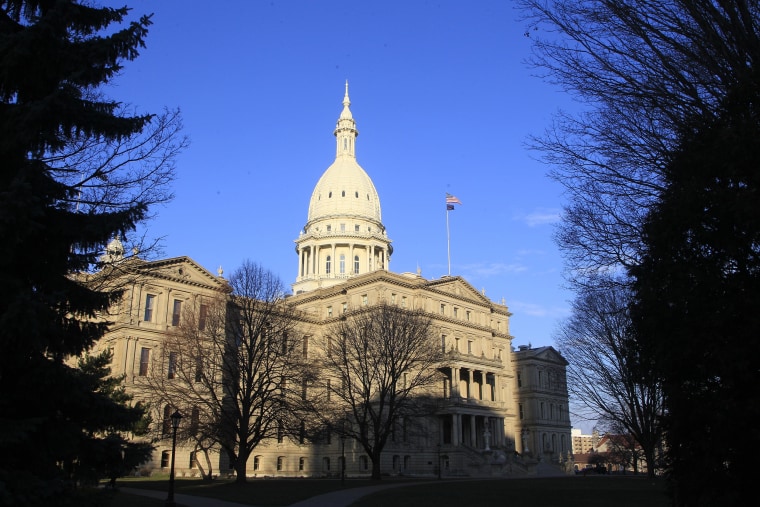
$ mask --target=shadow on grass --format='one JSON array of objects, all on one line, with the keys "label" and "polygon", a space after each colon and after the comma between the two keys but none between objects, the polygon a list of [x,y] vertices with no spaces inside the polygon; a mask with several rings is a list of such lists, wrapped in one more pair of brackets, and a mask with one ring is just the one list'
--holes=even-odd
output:
[{"label": "shadow on grass", "polygon": [[[438,481],[434,480],[390,479],[379,483],[366,480],[346,480],[345,489],[392,484],[398,486],[365,496],[352,505],[364,507],[416,507],[433,504],[439,507],[461,507],[467,505],[499,505],[523,502],[534,507],[560,506],[565,507],[606,507],[612,505],[616,507],[669,507],[664,480],[654,480],[643,477],[595,476],[588,477],[505,479],[491,479],[487,480],[463,479]],[[175,483],[175,491],[180,494],[194,495],[250,505],[271,507],[286,506],[319,495],[343,489],[339,480],[323,479],[250,479],[245,485],[223,480],[208,482],[192,479],[178,479]],[[112,507],[160,507],[164,501],[118,493]],[[167,491],[168,480],[158,479],[124,479],[119,481],[119,485],[126,487]]]}]

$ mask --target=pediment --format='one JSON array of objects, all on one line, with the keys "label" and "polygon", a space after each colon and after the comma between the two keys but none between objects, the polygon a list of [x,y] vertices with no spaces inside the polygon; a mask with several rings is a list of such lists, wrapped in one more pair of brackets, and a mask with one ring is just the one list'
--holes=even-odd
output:
[{"label": "pediment", "polygon": [[474,287],[461,277],[445,276],[435,280],[428,281],[428,288],[444,294],[449,294],[459,299],[469,301],[476,304],[489,305],[493,304],[486,296],[474,288]]},{"label": "pediment", "polygon": [[221,278],[214,275],[187,256],[179,257],[145,263],[138,269],[147,275],[188,285],[215,290],[220,290],[224,291],[227,287],[227,283]]},{"label": "pediment", "polygon": [[535,354],[535,357],[544,361],[567,365],[568,363],[566,359],[557,351],[551,346],[541,347]]}]

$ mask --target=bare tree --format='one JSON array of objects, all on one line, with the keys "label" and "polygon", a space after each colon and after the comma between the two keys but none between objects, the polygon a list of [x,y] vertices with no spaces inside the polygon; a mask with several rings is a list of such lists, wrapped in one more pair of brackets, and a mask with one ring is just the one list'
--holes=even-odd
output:
[{"label": "bare tree", "polygon": [[564,186],[569,200],[556,238],[566,257],[569,282],[584,285],[595,280],[592,276],[602,271],[615,271],[637,264],[642,256],[641,231],[644,217],[663,189],[663,172],[681,133],[690,131],[692,118],[716,117],[722,99],[733,84],[745,77],[751,64],[745,49],[756,44],[755,27],[759,13],[756,2],[617,0],[577,0],[565,1],[519,0],[528,24],[526,33],[534,43],[535,53],[530,62],[541,75],[573,95],[583,109],[579,113],[559,112],[549,130],[531,143],[552,167],[550,175]]},{"label": "bare tree", "polygon": [[605,289],[588,289],[573,302],[573,315],[561,326],[557,338],[557,343],[561,353],[568,361],[568,390],[576,405],[580,407],[582,416],[588,419],[598,419],[611,431],[629,433],[641,447],[646,461],[649,475],[653,477],[656,466],[656,451],[662,442],[661,419],[664,399],[661,382],[647,374],[646,369],[637,367],[636,351],[632,347],[634,340],[628,308],[631,296],[623,286],[608,285]]},{"label": "bare tree", "polygon": [[364,448],[372,463],[372,480],[380,480],[380,458],[385,445],[397,426],[431,414],[431,406],[423,401],[428,399],[428,388],[439,380],[442,355],[440,347],[436,342],[430,317],[422,310],[409,310],[385,303],[348,312],[345,318],[331,328],[325,341],[321,364],[326,396],[320,409],[322,418],[344,437],[354,439]]},{"label": "bare tree", "polygon": [[226,452],[237,475],[237,482],[245,482],[247,462],[252,451],[263,440],[292,434],[300,426],[301,384],[313,378],[307,365],[304,361],[299,346],[303,338],[296,335],[296,311],[287,303],[283,284],[273,273],[247,260],[229,279],[231,294],[216,300],[203,302],[185,317],[177,332],[166,338],[158,371],[145,380],[147,388],[165,404],[177,406],[192,417],[184,438],[194,442],[197,449],[206,453],[212,445],[217,445]]}]

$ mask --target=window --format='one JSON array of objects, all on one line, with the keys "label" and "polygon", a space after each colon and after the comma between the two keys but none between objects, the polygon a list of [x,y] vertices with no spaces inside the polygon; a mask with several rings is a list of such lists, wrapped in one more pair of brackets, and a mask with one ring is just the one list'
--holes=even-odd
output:
[{"label": "window", "polygon": [[308,381],[304,379],[303,381],[302,379],[302,396],[301,394],[302,400],[306,400],[307,399],[307,395]]},{"label": "window", "polygon": [[202,381],[203,375],[203,363],[201,358],[200,357],[196,359],[196,365],[195,376],[194,381],[197,383]]},{"label": "window", "polygon": [[406,308],[407,306],[407,298],[406,296],[402,296],[402,299],[401,304],[402,308]]},{"label": "window", "polygon": [[[283,336],[281,344],[281,354],[285,356],[288,352],[288,337],[287,333],[284,333]],[[309,338],[303,338],[306,340]]]},{"label": "window", "polygon": [[471,313],[468,309],[466,312],[466,320],[469,321],[471,320]]},{"label": "window", "polygon": [[190,422],[189,426],[189,430],[190,434],[194,435],[198,433],[200,414],[198,407],[194,407],[191,412]]},{"label": "window", "polygon": [[172,410],[172,406],[167,404],[164,408],[163,412],[162,427],[162,432],[164,436],[170,435],[172,430],[171,416]]},{"label": "window", "polygon": [[195,451],[191,451],[189,457],[189,468],[196,468],[197,465],[196,460],[196,453]]},{"label": "window", "polygon": [[455,307],[453,309],[453,314],[454,318],[457,318],[458,316],[458,309],[459,308]]},{"label": "window", "polygon": [[299,460],[299,471],[303,471],[305,470],[306,462],[306,458],[304,457],[300,457]]},{"label": "window", "polygon": [[170,457],[170,451],[162,451],[161,456],[161,468],[165,468],[169,467]]},{"label": "window", "polygon": [[441,304],[440,307],[440,313],[441,315],[445,315],[445,304]]},{"label": "window", "polygon": [[172,326],[178,326],[180,323],[182,304],[182,300],[175,299],[173,303]]},{"label": "window", "polygon": [[253,467],[254,471],[256,471],[260,470],[261,462],[261,457],[260,455],[256,455],[255,457],[254,455],[254,460]]},{"label": "window", "polygon": [[524,413],[523,404],[519,404],[518,406],[519,410],[519,417],[520,419],[524,419]]},{"label": "window", "polygon": [[472,354],[472,344],[473,344],[472,340],[468,340],[467,343],[467,352],[468,354]]},{"label": "window", "polygon": [[[331,272],[331,256],[327,256],[326,261],[326,274],[330,274]],[[328,227],[329,229],[329,226]]]},{"label": "window", "polygon": [[284,457],[282,456],[278,456],[277,458],[277,462],[276,467],[277,471],[282,471],[283,469]]},{"label": "window", "polygon": [[341,254],[339,258],[339,273],[341,274],[345,274],[345,255],[343,254]]},{"label": "window", "polygon": [[358,191],[355,191],[355,198],[358,198]]},{"label": "window", "polygon": [[391,295],[391,303],[394,304],[396,303],[396,295],[397,294],[393,293]]},{"label": "window", "polygon": [[[329,232],[331,232],[331,225],[327,225],[326,227],[326,231]],[[331,193],[330,194],[331,196]]]},{"label": "window", "polygon": [[347,309],[347,303],[345,302],[343,303],[342,304],[342,313],[346,313]]},{"label": "window", "polygon": [[441,342],[442,352],[445,353],[446,351],[446,336],[445,334],[441,336]]},{"label": "window", "polygon": [[302,355],[305,360],[308,356],[309,338],[308,336],[304,336],[303,340],[302,351]]},{"label": "window", "polygon": [[[341,194],[342,197],[345,197],[345,190],[343,190]],[[345,138],[344,140],[344,144],[346,142]]]},{"label": "window", "polygon": [[333,313],[332,306],[328,306],[327,309],[327,315],[328,317],[332,317]]},{"label": "window", "polygon": [[365,294],[361,296],[362,298],[362,305],[365,306],[368,304],[368,298],[367,294]]},{"label": "window", "polygon": [[517,375],[517,383],[518,387],[522,387],[522,376],[521,372],[518,372]]},{"label": "window", "polygon": [[340,227],[341,232],[345,232],[346,230],[346,224],[341,222]]},{"label": "window", "polygon": [[329,472],[330,470],[330,458],[328,457],[324,457],[323,460],[323,471]]},{"label": "window", "polygon": [[332,355],[333,341],[331,336],[326,337],[327,344],[326,349],[326,353],[327,357],[331,357]]},{"label": "window", "polygon": [[368,457],[365,455],[361,455],[360,458],[360,467],[362,471],[367,471],[368,469]]},{"label": "window", "polygon": [[[360,233],[360,226],[357,224],[356,223],[354,231],[358,233],[359,231]],[[358,196],[358,191],[357,193],[357,198]]]},{"label": "window", "polygon": [[540,412],[542,420],[544,417],[545,419],[545,406],[544,402],[541,402],[540,405]]},{"label": "window", "polygon": [[208,304],[201,304],[199,309],[198,328],[201,331],[205,330],[208,311]]},{"label": "window", "polygon": [[409,470],[411,466],[411,456],[407,455],[405,455],[404,458],[404,468],[405,470]]},{"label": "window", "polygon": [[354,257],[354,272],[355,274],[359,274],[360,270],[359,260],[359,256],[357,255],[355,256]]},{"label": "window", "polygon": [[139,376],[147,376],[148,372],[149,365],[150,359],[150,348],[144,347],[141,348],[140,359]]},{"label": "window", "polygon": [[177,352],[170,352],[168,359],[168,370],[167,379],[174,379],[176,375],[177,357]]},{"label": "window", "polygon": [[151,322],[153,318],[153,314],[155,303],[155,296],[148,294],[146,296],[144,316],[144,321]]}]

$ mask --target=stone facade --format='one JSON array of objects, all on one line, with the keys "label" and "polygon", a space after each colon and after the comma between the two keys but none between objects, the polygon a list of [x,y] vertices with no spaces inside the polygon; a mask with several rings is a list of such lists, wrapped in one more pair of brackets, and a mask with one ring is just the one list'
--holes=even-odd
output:
[{"label": "stone facade", "polygon": [[[330,326],[348,310],[382,302],[424,311],[433,319],[436,339],[445,355],[440,384],[432,391],[438,407],[424,422],[425,431],[411,435],[399,434],[386,445],[381,467],[384,474],[469,476],[531,473],[538,461],[561,463],[570,450],[570,429],[564,360],[552,347],[513,349],[509,326],[510,311],[504,303],[494,303],[458,275],[425,280],[420,273],[394,273],[388,270],[392,248],[381,220],[380,200],[371,179],[355,160],[357,129],[352,117],[347,87],[335,134],[337,141],[336,160],[319,179],[311,198],[307,221],[295,243],[298,256],[297,275],[289,301],[296,308],[310,340],[323,340]],[[107,260],[124,273],[126,291],[121,304],[108,317],[116,323],[97,346],[113,350],[113,375],[124,375],[128,389],[143,375],[162,374],[164,368],[149,365],[161,356],[162,339],[178,322],[186,304],[199,308],[206,300],[229,290],[221,273],[213,275],[186,257],[147,262],[136,259],[123,261],[117,243],[108,247]],[[248,476],[322,476],[339,474],[340,457],[345,455],[347,475],[369,475],[371,464],[357,443],[328,437],[319,443],[297,443],[285,438],[262,443],[254,451],[248,463]],[[179,476],[196,473],[189,449],[177,448],[176,467]],[[152,466],[155,470],[167,464],[172,441],[159,438]],[[227,473],[230,467],[223,455],[216,451],[213,466],[217,473]],[[165,407],[154,407],[157,427],[168,414]],[[304,354],[315,354],[320,348],[304,346]]]}]

